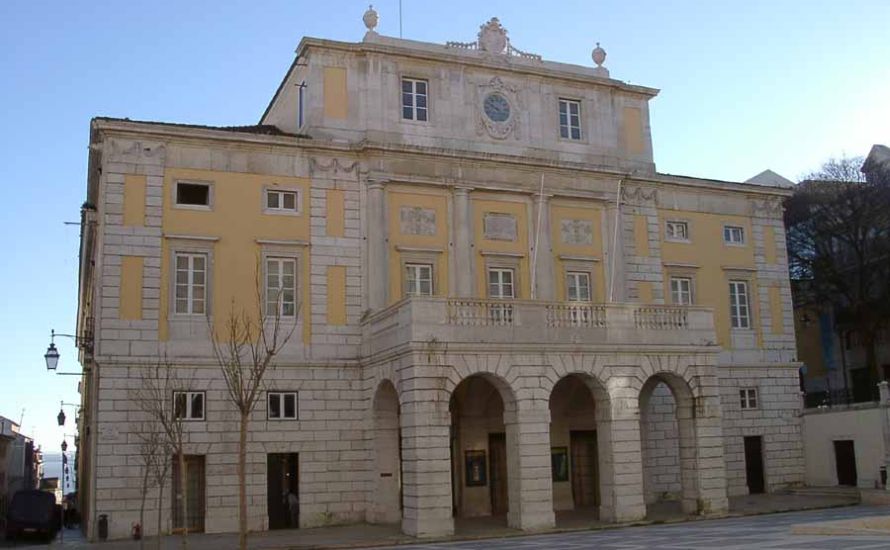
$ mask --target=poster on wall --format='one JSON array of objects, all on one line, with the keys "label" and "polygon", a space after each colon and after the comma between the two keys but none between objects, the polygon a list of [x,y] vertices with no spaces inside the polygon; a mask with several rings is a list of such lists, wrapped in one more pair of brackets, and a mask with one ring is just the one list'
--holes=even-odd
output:
[{"label": "poster on wall", "polygon": [[551,451],[552,481],[557,482],[563,482],[568,481],[568,452],[567,447],[553,447]]},{"label": "poster on wall", "polygon": [[487,477],[486,452],[483,450],[469,450],[465,452],[466,486],[470,487],[475,486],[485,486],[487,483]]}]

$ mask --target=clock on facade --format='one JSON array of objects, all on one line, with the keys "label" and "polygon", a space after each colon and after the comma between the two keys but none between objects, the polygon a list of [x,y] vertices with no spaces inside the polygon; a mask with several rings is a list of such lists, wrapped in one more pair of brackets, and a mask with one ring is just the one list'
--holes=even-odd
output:
[{"label": "clock on facade", "polygon": [[483,109],[485,114],[491,121],[501,123],[506,121],[510,118],[511,108],[510,104],[506,97],[499,93],[491,93],[484,98],[483,105]]}]

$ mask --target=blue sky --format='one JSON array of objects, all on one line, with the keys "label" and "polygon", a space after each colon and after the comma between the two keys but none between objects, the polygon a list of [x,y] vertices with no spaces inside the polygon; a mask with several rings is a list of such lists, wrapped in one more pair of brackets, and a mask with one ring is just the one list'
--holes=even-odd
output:
[{"label": "blue sky", "polygon": [[[89,119],[98,115],[215,125],[255,124],[287,69],[301,35],[358,42],[364,33],[361,17],[368,3],[347,0],[305,1],[154,0],[150,2],[3,0],[0,4],[0,179],[6,211],[0,218],[0,237],[7,255],[0,273],[0,287],[5,291],[0,326],[0,343],[4,352],[0,390],[0,414],[17,420],[25,408],[23,429],[49,449],[57,450],[64,433],[74,433],[71,421],[65,431],[54,425],[60,401],[77,402],[76,378],[47,374],[42,360],[51,327],[63,333],[75,330],[78,228],[62,222],[75,221],[84,198]],[[403,37],[431,42],[472,41],[480,24],[498,15],[516,47],[560,61],[591,66],[590,51],[598,41],[609,52],[606,64],[614,78],[663,90],[651,105],[655,157],[658,171],[741,181],[768,167],[794,180],[832,156],[866,154],[872,143],[890,143],[890,42],[887,38],[890,4],[885,0],[620,1],[403,1]],[[398,36],[398,0],[376,1],[382,34]],[[72,341],[60,338],[61,370],[77,370]]]}]

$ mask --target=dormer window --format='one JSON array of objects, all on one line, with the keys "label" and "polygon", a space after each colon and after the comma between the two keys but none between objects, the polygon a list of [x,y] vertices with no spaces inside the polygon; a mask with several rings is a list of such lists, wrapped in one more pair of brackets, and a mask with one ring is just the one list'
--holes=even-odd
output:
[{"label": "dormer window", "polygon": [[428,81],[411,78],[402,78],[402,117],[406,120],[420,121],[424,122],[428,120]]}]

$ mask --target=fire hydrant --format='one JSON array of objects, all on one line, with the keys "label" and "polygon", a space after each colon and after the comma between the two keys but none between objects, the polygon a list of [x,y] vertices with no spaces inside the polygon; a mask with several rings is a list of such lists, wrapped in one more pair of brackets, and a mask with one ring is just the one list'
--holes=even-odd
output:
[{"label": "fire hydrant", "polygon": [[141,526],[138,522],[134,522],[132,525],[131,533],[134,540],[140,540],[141,538]]}]

